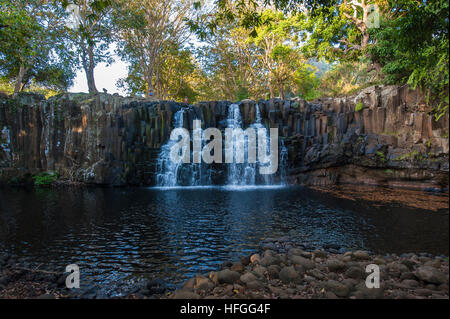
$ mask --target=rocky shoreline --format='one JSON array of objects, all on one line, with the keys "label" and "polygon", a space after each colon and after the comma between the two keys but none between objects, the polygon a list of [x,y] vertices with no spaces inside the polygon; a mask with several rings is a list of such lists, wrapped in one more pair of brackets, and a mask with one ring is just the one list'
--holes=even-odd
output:
[{"label": "rocky shoreline", "polygon": [[[242,257],[240,262],[226,264],[222,270],[204,275],[199,275],[186,281],[182,288],[170,294],[168,298],[230,298],[309,299],[340,299],[449,299],[449,269],[448,256],[434,256],[425,253],[417,254],[403,254],[399,256],[392,254],[383,256],[364,251],[346,251],[330,248],[323,250],[310,250],[302,246],[298,247],[287,238],[280,239],[268,239],[262,244],[261,252],[248,257]],[[380,270],[380,288],[366,288],[365,281],[368,275],[365,271],[368,264],[377,264]]]},{"label": "rocky shoreline", "polygon": [[[163,281],[153,280],[137,286],[131,291],[118,298],[130,298],[135,299],[148,298],[191,299],[371,299],[449,299],[449,263],[448,256],[435,256],[425,253],[416,254],[412,253],[399,255],[389,254],[383,256],[364,251],[345,251],[336,247],[328,247],[320,250],[297,244],[288,238],[268,239],[262,242],[260,252],[247,256],[240,257],[240,262],[227,262],[222,265],[220,270],[190,278],[178,290],[170,291]],[[91,287],[77,292],[69,291],[65,286],[65,274],[17,266],[14,259],[6,256],[0,256],[0,298],[37,298],[41,299],[80,298],[108,298]],[[378,265],[380,272],[380,288],[367,288],[365,282],[368,275],[365,270],[368,264]]]}]

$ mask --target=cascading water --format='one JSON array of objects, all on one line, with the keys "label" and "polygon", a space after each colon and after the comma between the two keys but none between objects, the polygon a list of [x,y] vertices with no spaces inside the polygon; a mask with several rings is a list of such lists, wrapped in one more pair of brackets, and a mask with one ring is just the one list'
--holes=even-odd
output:
[{"label": "cascading water", "polygon": [[[162,146],[157,162],[156,186],[161,187],[194,186],[208,186],[213,184],[212,179],[212,167],[202,161],[199,163],[174,163],[170,157],[171,148],[178,142],[170,140]],[[236,143],[236,139],[232,145],[225,144],[225,152],[229,151],[233,155],[233,159],[232,163],[224,164],[228,167],[224,172],[226,175],[225,182],[226,186],[240,186],[275,185],[274,180],[274,175],[258,173],[261,167],[272,163],[263,163],[258,159],[253,163],[249,161],[248,150],[248,138],[242,143]],[[227,128],[232,129],[242,129],[243,123],[239,105],[235,104],[231,104],[228,109]],[[287,150],[281,138],[279,164],[279,173],[280,181],[277,185],[285,185],[287,162]],[[255,105],[255,122],[249,126],[254,129],[257,136],[259,130],[267,128],[262,124],[262,120],[259,105]],[[174,114],[173,125],[174,128],[183,128],[184,125],[183,120],[185,114],[186,108],[182,108]],[[203,131],[201,127],[196,127],[193,131],[191,139],[193,145],[195,136],[202,138]],[[268,131],[266,130],[266,136],[262,143],[264,143],[266,151],[270,149],[270,137]],[[237,156],[244,154],[244,160],[240,163],[236,162]],[[194,150],[191,154],[191,162],[198,154]],[[202,140],[201,145],[201,150],[205,146],[206,142]],[[261,141],[257,140],[256,147]],[[227,147],[234,147],[228,151]]]},{"label": "cascading water", "polygon": [[[255,173],[256,169],[255,167],[255,163],[248,163],[248,159],[244,157],[244,163],[237,163],[236,160],[238,154],[248,154],[248,147],[247,143],[236,143],[236,139],[232,150],[233,145],[226,145],[229,149],[224,150],[233,154],[234,161],[228,164],[228,169],[227,184],[232,186],[241,185],[255,185]],[[239,105],[235,104],[231,104],[228,111],[227,128],[234,129],[242,129],[242,118],[240,112]]]},{"label": "cascading water", "polygon": [[[250,163],[248,159],[248,142],[242,144],[236,143],[234,148],[232,151],[235,158],[237,154],[243,154],[247,155],[244,159],[244,163],[238,163],[234,161],[228,164],[228,177],[227,181],[229,186],[243,186],[266,185],[274,185],[274,176],[267,174],[259,174],[259,169],[261,166],[268,165],[268,163],[262,163],[258,160],[254,163]],[[239,107],[237,104],[231,104],[229,107],[227,126],[232,129],[242,129],[242,119]],[[264,141],[266,150],[270,150],[270,137],[268,132],[262,122],[260,110],[258,104],[256,104],[255,117],[255,122],[250,126],[257,132],[262,129],[266,130],[266,136]],[[281,163],[283,172],[280,172],[280,176],[281,184],[285,185],[285,164],[287,160],[287,150],[282,143],[280,155]],[[258,139],[256,143],[262,143]]]},{"label": "cascading water", "polygon": [[[156,185],[163,187],[169,187],[178,186],[178,176],[182,163],[175,163],[171,160],[170,155],[171,150],[172,146],[177,142],[170,139],[167,143],[162,146],[157,162],[157,166]],[[176,128],[182,128],[183,126],[184,109],[182,108],[174,114],[173,127]]]},{"label": "cascading water", "polygon": [[[170,157],[171,148],[176,144],[176,141],[170,140],[162,146],[157,162],[157,166],[156,185],[160,187],[191,186],[211,185],[211,169],[204,163],[174,163]],[[183,122],[184,113],[186,109],[182,108],[174,114],[173,127],[176,128],[183,128],[184,123]],[[193,136],[197,134],[201,137],[202,135],[202,128],[195,128]]]}]

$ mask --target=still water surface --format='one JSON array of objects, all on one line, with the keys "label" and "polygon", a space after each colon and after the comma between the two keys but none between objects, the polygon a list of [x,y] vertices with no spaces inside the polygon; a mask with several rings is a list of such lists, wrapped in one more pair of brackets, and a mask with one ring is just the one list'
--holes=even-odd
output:
[{"label": "still water surface", "polygon": [[20,261],[34,265],[41,264],[41,268],[63,271],[66,265],[75,263],[80,266],[82,278],[115,292],[142,279],[158,278],[176,284],[195,274],[217,269],[219,264],[254,252],[263,239],[288,235],[306,244],[320,246],[331,244],[350,249],[366,249],[380,253],[424,252],[448,255],[449,226],[448,212],[436,212],[404,207],[375,207],[368,202],[343,200],[299,187],[281,188],[274,187],[240,189],[206,187],[170,189],[142,188],[106,189],[99,188],[85,189],[41,189],[37,190],[11,189],[0,189],[0,251],[6,251],[16,256]]}]

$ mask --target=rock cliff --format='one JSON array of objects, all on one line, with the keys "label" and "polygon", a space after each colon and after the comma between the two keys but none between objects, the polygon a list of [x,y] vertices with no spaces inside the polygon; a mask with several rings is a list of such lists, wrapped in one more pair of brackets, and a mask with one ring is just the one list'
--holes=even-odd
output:
[{"label": "rock cliff", "polygon": [[[301,99],[257,101],[244,100],[239,103],[245,128],[255,121],[257,102],[264,125],[279,128],[279,134],[288,150],[288,181],[293,184],[312,185],[325,185],[346,183],[400,186],[420,188],[446,188],[448,184],[449,125],[447,116],[435,121],[422,94],[405,86],[389,86],[385,87],[370,87],[351,97],[322,99],[309,103]],[[62,94],[48,99],[36,94],[21,94],[15,97],[0,96],[0,184],[13,184],[28,180],[30,176],[46,171],[58,172],[61,178],[90,184],[122,186],[120,185],[154,185],[155,179],[156,159],[161,146],[168,140],[172,128],[173,114],[181,108],[185,108],[185,128],[191,129],[193,119],[201,119],[204,126],[223,128],[230,101],[202,102],[194,105],[165,101],[153,101],[137,98],[126,98],[115,95]]]}]

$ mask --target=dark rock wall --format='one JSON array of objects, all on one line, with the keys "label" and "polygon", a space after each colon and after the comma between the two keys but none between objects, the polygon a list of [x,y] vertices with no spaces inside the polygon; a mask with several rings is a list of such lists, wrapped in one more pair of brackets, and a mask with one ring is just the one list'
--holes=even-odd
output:
[{"label": "dark rock wall", "polygon": [[[62,178],[93,184],[114,185],[153,185],[157,155],[162,144],[168,140],[172,127],[173,114],[182,107],[186,108],[184,122],[186,128],[191,129],[193,119],[201,119],[204,127],[224,128],[229,102],[204,102],[191,106],[181,103],[162,101],[153,101],[102,94],[91,96],[84,94],[65,94],[46,100],[37,94],[22,94],[13,99],[0,95],[0,183],[12,183],[43,171],[57,171]],[[448,115],[436,122],[429,113],[429,108],[420,93],[405,87],[369,87],[353,97],[324,99],[310,103],[300,99],[259,101],[262,120],[266,127],[278,127],[289,155],[289,182],[294,184],[325,185],[340,183],[356,183],[416,187],[446,187],[448,183]],[[239,103],[245,127],[254,122],[256,115],[256,102],[245,100]],[[360,101],[364,108],[356,113],[355,107]]]}]

